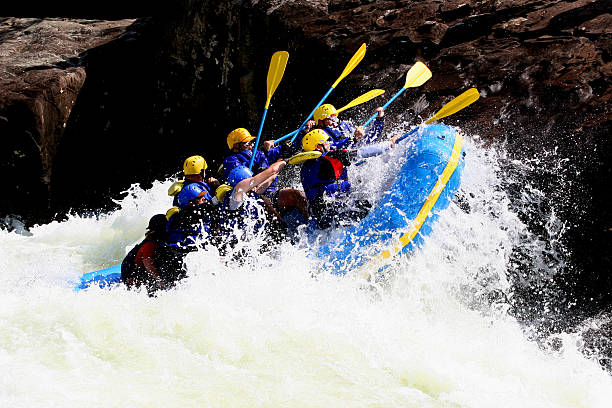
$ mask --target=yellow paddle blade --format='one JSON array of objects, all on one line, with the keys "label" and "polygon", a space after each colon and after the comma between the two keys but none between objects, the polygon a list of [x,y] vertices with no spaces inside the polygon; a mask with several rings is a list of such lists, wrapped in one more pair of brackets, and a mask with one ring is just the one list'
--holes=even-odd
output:
[{"label": "yellow paddle blade", "polygon": [[341,112],[350,108],[368,101],[382,94],[386,91],[381,89],[376,89],[368,92],[356,98],[350,102],[346,105],[339,109],[337,109],[337,113],[341,113]]},{"label": "yellow paddle blade", "polygon": [[272,56],[268,72],[267,81],[267,100],[265,105],[265,109],[268,109],[270,102],[272,96],[279,84],[282,79],[287,63],[289,56],[288,52],[284,51],[277,51]]},{"label": "yellow paddle blade", "polygon": [[356,53],[353,56],[338,79],[334,83],[331,88],[335,88],[339,82],[351,72],[361,61],[365,55],[366,49],[366,45],[367,44],[363,43]]},{"label": "yellow paddle blade", "polygon": [[445,105],[429,119],[425,123],[427,124],[445,117],[455,113],[460,110],[466,107],[476,101],[480,97],[479,91],[475,88],[471,88],[460,95],[449,102]]},{"label": "yellow paddle blade", "polygon": [[182,190],[184,182],[184,180],[180,180],[175,182],[169,187],[168,191],[168,195],[171,196],[175,196]]},{"label": "yellow paddle blade", "polygon": [[406,76],[406,82],[403,88],[417,87],[422,85],[432,77],[432,74],[428,67],[422,62],[418,61],[413,66],[408,72]]},{"label": "yellow paddle blade", "polygon": [[306,161],[311,159],[315,159],[321,156],[322,153],[319,151],[311,151],[307,152],[302,152],[292,156],[287,161],[288,164],[300,164]]}]

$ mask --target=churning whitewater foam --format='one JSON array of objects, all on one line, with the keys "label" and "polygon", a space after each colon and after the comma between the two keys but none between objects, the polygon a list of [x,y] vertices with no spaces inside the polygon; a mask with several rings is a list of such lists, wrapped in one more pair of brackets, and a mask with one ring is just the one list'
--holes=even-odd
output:
[{"label": "churning whitewater foam", "polygon": [[[501,186],[498,150],[481,148],[476,137],[467,137],[467,160],[458,200],[443,212],[423,248],[396,261],[389,271],[386,281],[376,285],[319,271],[305,248],[284,243],[276,253],[249,257],[242,265],[226,263],[212,250],[188,255],[189,277],[175,289],[150,298],[144,293],[96,288],[74,293],[69,285],[83,273],[116,264],[142,236],[149,217],[171,206],[166,191],[172,181],[158,181],[147,191],[133,185],[114,212],[96,217],[71,216],[68,220],[34,227],[26,231],[0,231],[0,407],[223,407],[320,406],[483,407],[608,407],[612,398],[612,379],[595,361],[584,358],[575,335],[559,335],[562,345],[556,352],[543,350],[525,336],[523,328],[508,312],[507,298],[513,295],[507,270],[513,248],[519,246],[533,252],[533,259],[544,244],[528,233],[512,208]],[[381,186],[369,177],[400,158],[397,151],[356,168],[354,178],[362,178],[364,188],[376,197]]]}]

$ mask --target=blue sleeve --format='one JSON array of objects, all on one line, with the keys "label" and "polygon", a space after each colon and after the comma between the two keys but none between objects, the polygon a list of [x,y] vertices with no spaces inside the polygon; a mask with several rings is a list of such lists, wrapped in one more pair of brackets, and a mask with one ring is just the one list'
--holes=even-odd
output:
[{"label": "blue sleeve", "polygon": [[374,142],[379,139],[382,133],[384,126],[384,117],[380,118],[376,118],[370,126],[366,129],[366,133],[364,139],[364,144],[369,144]]},{"label": "blue sleeve", "polygon": [[352,137],[356,129],[351,123],[345,121],[341,121],[338,126],[339,129],[342,134],[346,137]]},{"label": "blue sleeve", "polygon": [[253,173],[256,174],[261,172],[265,170],[269,167],[269,163],[267,158],[265,154],[261,151],[257,150],[255,158],[253,165]]},{"label": "blue sleeve", "polygon": [[291,154],[294,154],[298,152],[302,151],[302,142],[301,144],[303,137],[309,132],[305,129],[302,129],[295,138],[291,144],[290,147]]},{"label": "blue sleeve", "polygon": [[281,145],[273,147],[267,151],[267,157],[268,163],[273,163],[277,161],[278,159],[282,157],[282,153],[281,148],[284,145]]},{"label": "blue sleeve", "polygon": [[357,150],[357,157],[365,158],[379,155],[383,153],[391,148],[390,142],[386,141],[380,143],[369,145],[362,147]]}]

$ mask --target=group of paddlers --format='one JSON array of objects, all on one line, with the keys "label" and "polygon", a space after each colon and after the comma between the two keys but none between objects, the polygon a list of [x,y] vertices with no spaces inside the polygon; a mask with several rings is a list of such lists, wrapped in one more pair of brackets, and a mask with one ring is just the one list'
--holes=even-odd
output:
[{"label": "group of paddlers", "polygon": [[[123,282],[130,288],[145,286],[149,293],[172,286],[186,274],[183,260],[188,253],[212,245],[216,246],[222,256],[231,255],[240,259],[240,250],[236,250],[237,244],[259,233],[267,234],[265,247],[286,238],[288,214],[299,214],[304,223],[323,229],[360,220],[368,214],[372,205],[367,197],[358,199],[352,192],[347,169],[355,160],[380,155],[417,130],[418,126],[405,135],[378,142],[384,126],[384,110],[407,89],[421,86],[433,76],[423,62],[417,61],[406,74],[405,85],[361,126],[355,127],[348,122],[338,120],[338,113],[365,102],[385,92],[380,89],[370,91],[337,110],[334,106],[322,103],[335,88],[362,60],[366,51],[366,44],[362,44],[350,60],[341,74],[302,125],[295,131],[278,139],[265,141],[258,150],[259,139],[271,98],[282,78],[289,56],[286,51],[275,52],[272,56],[267,78],[267,98],[257,138],[253,137],[246,128],[237,128],[228,134],[227,143],[231,153],[224,160],[219,175],[220,180],[206,176],[207,163],[203,157],[198,155],[187,158],[183,165],[184,180],[173,184],[168,193],[174,197],[173,207],[164,214],[157,214],[150,219],[145,239],[129,252],[122,264],[121,273]],[[471,88],[445,105],[424,123],[427,124],[457,112],[477,100],[480,95],[475,88]],[[277,175],[288,164],[301,164],[300,178],[302,189],[278,188]],[[290,142],[279,143],[291,136]]]},{"label": "group of paddlers", "polygon": [[[261,150],[254,148],[254,138],[246,128],[238,128],[228,133],[227,140],[230,153],[224,160],[217,179],[206,175],[207,161],[200,155],[191,156],[184,161],[183,169],[184,179],[173,184],[167,192],[173,197],[173,207],[164,214],[156,214],[150,220],[144,240],[133,248],[124,259],[121,268],[122,280],[128,288],[145,287],[150,293],[172,286],[186,275],[183,260],[188,253],[212,245],[218,248],[221,255],[239,257],[234,250],[237,244],[261,233],[266,235],[266,245],[278,243],[286,237],[287,227],[284,217],[291,212],[305,223],[310,223],[321,229],[356,221],[366,216],[372,204],[366,199],[349,198],[350,186],[347,169],[354,160],[381,154],[394,146],[395,137],[383,142],[374,143],[381,135],[384,125],[384,109],[380,107],[375,110],[376,118],[369,127],[354,127],[348,122],[339,120],[337,110],[331,104],[324,104],[315,110],[312,118],[290,143],[263,142]],[[291,188],[279,188],[277,176],[288,163],[301,165],[300,175],[302,190]]]}]

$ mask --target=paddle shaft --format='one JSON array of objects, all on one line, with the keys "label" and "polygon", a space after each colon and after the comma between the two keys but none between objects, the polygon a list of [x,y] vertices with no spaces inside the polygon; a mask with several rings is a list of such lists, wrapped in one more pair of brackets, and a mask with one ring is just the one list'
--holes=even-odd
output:
[{"label": "paddle shaft", "polygon": [[325,100],[333,90],[335,88],[331,87],[327,92],[325,95],[316,106],[307,118],[299,128],[275,140],[274,139],[274,144],[276,144],[292,136],[293,136],[291,140],[290,139],[290,143],[292,143],[299,132],[304,128],[308,121],[313,116],[315,111],[322,105]]},{"label": "paddle shaft", "polygon": [[[398,97],[408,88],[403,88],[395,94],[391,99],[382,106],[383,109],[385,109]],[[366,127],[377,117],[378,113],[377,111],[373,116],[368,119],[368,120],[361,126]]]},{"label": "paddle shaft", "polygon": [[275,145],[280,142],[294,135],[297,131],[298,130],[295,130],[291,132],[273,141]]},{"label": "paddle shaft", "polygon": [[[468,106],[474,102],[479,98],[479,93],[475,88],[471,88],[446,104],[430,118],[424,123],[427,124],[451,115]],[[396,140],[396,143],[404,139],[418,130],[420,125]]]},{"label": "paddle shaft", "polygon": [[397,139],[396,140],[395,142],[397,143],[403,140],[409,136],[413,134],[418,130],[420,126],[417,126],[409,132],[403,135]]},{"label": "paddle shaft", "polygon": [[259,142],[263,127],[264,122],[267,114],[268,109],[266,108],[263,113],[258,132],[253,151],[252,152],[252,156],[249,165],[249,170],[252,170],[252,168],[257,151],[257,147]]},{"label": "paddle shaft", "polygon": [[363,43],[358,50],[352,57],[344,69],[342,73],[332,85],[330,88],[303,123],[297,130],[274,141],[275,144],[287,138],[292,135],[290,143],[293,143],[298,134],[302,130],[313,115],[317,108],[322,105],[325,100],[331,93],[343,78],[350,74],[350,73],[359,63],[363,58],[365,54],[366,50],[366,45],[367,44]]},{"label": "paddle shaft", "polygon": [[290,141],[290,143],[294,143],[293,142],[297,136],[306,125],[312,116],[313,117],[314,113],[323,103],[335,88],[334,87],[330,87],[330,88],[327,92],[315,107],[297,131],[295,131]]},{"label": "paddle shaft", "polygon": [[[366,93],[353,100],[345,106],[337,110],[338,114],[348,109],[368,101],[385,92],[382,90],[374,90]],[[275,143],[283,140],[295,134],[295,131],[294,131],[276,140],[275,139]]]}]

